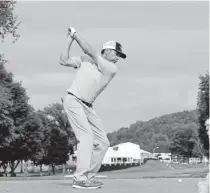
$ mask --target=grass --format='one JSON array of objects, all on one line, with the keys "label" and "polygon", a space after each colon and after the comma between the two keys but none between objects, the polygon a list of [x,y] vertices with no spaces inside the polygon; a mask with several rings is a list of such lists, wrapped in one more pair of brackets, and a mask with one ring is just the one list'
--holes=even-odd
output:
[{"label": "grass", "polygon": [[[101,175],[106,175],[110,178],[129,178],[133,179],[142,178],[168,178],[185,177],[189,178],[190,177],[198,178],[202,178],[206,176],[206,175],[209,171],[208,167],[203,164],[199,164],[195,165],[191,164],[171,164],[172,168],[171,167],[167,167],[167,164],[162,162],[153,160],[148,160],[144,165],[132,167],[130,168],[117,170],[100,172]],[[61,171],[54,176],[47,173],[46,173],[42,176],[41,177],[39,173],[28,173],[26,177],[25,174],[23,174],[17,173],[17,177],[12,177],[0,178],[0,180],[2,179],[6,180],[15,179],[47,179],[62,179],[64,178],[62,173]]]},{"label": "grass", "polygon": [[203,164],[191,165],[193,164],[172,164],[172,168],[165,165],[167,164],[162,162],[151,160],[149,160],[146,164],[137,167],[129,168],[122,170],[113,171],[107,172],[103,172],[103,174],[108,175],[110,179],[111,178],[127,178],[125,179],[132,178],[134,179],[139,178],[175,178],[179,177],[188,178],[204,178],[209,171],[208,167]]},{"label": "grass", "polygon": [[201,170],[205,168],[206,170],[207,168],[208,167],[203,164],[173,164],[175,163],[170,164],[171,166],[172,167],[167,167],[167,163],[161,162],[157,160],[148,160],[145,165],[144,163],[143,165],[134,167],[121,170],[111,171],[112,172],[153,172],[170,171],[183,170],[188,169],[197,170],[201,169]]}]

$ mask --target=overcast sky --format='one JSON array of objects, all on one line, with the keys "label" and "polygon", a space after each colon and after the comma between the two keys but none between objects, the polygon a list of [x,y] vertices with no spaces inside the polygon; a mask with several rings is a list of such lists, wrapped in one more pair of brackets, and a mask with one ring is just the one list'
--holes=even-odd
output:
[{"label": "overcast sky", "polygon": [[[139,120],[145,121],[166,114],[186,110],[196,109],[199,76],[208,70],[209,52],[208,48],[209,22],[209,7],[208,2],[122,2],[35,2],[18,2],[15,10],[21,23],[18,30],[20,38],[14,45],[8,36],[0,50],[10,62],[6,66],[7,70],[13,72],[16,80],[21,81],[30,98],[30,103],[37,109],[41,109],[55,102],[60,102],[60,98],[65,95],[66,89],[70,86],[77,70],[60,66],[58,62],[60,54],[66,41],[66,31],[69,26],[75,27],[78,32],[99,51],[103,43],[110,40],[115,40],[121,43],[124,51],[127,55],[127,59],[118,62],[118,72],[107,88],[97,99],[94,106],[104,125],[104,129],[108,132],[127,126]],[[76,43],[73,44],[71,55],[83,55],[82,51]]]}]

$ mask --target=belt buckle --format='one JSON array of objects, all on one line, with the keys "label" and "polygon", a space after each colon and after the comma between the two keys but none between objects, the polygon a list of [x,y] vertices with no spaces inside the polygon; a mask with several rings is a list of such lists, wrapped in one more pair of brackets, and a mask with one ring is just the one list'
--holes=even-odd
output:
[{"label": "belt buckle", "polygon": [[82,103],[89,107],[92,107],[92,104],[80,99],[79,99]]},{"label": "belt buckle", "polygon": [[92,104],[90,103],[86,103],[88,107],[92,107]]},{"label": "belt buckle", "polygon": [[87,103],[88,108],[89,107],[92,107],[92,104],[91,103]]}]

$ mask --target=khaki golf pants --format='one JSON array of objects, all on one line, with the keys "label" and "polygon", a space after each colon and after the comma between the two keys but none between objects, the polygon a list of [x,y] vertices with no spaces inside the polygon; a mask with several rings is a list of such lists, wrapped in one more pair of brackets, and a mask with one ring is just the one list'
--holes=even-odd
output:
[{"label": "khaki golf pants", "polygon": [[77,157],[76,170],[74,174],[74,179],[80,181],[85,180],[93,179],[100,168],[104,157],[107,150],[110,145],[109,141],[104,130],[103,130],[101,122],[94,109],[87,106],[74,96],[67,94],[64,99],[63,103],[65,111],[68,117],[68,119],[77,139],[79,142],[77,145]]}]

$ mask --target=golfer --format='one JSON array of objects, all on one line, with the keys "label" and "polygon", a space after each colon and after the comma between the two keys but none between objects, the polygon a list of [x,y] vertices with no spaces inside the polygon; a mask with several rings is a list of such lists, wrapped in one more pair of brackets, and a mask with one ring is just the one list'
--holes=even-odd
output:
[{"label": "golfer", "polygon": [[[90,44],[79,35],[73,27],[68,28],[68,41],[65,50],[61,53],[60,60],[61,65],[78,69],[76,77],[71,86],[67,91],[67,95],[65,96],[63,101],[64,109],[68,117],[68,119],[78,141],[77,148],[77,159],[76,170],[74,174],[73,183],[72,188],[99,188],[103,186],[103,183],[95,180],[96,174],[99,170],[106,152],[110,144],[102,125],[100,119],[97,115],[93,107],[93,104],[97,97],[106,87],[115,75],[117,70],[116,62],[121,58],[125,59],[126,55],[122,51],[122,47],[118,42],[112,41],[106,42],[102,47],[101,53],[97,53]],[[76,41],[85,54],[79,57],[70,57],[70,51],[73,41]]]}]

